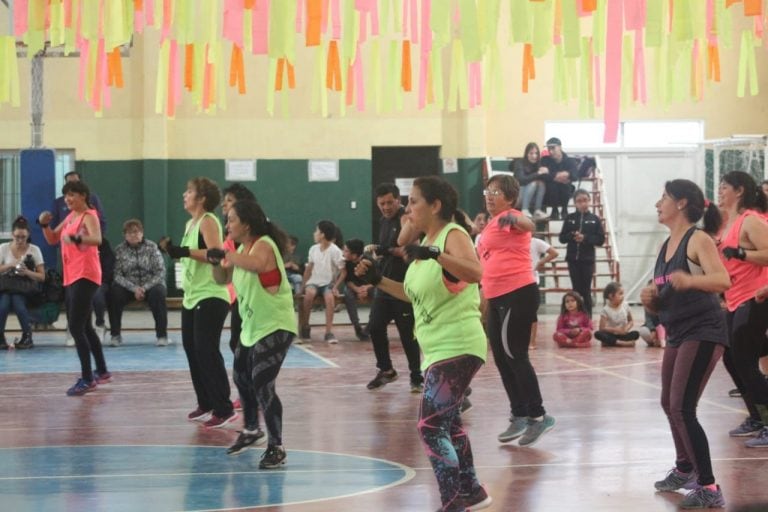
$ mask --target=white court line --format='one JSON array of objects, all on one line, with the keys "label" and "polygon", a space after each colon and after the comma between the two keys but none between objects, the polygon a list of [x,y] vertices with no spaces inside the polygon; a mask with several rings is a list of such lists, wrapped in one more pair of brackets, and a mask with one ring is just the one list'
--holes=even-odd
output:
[{"label": "white court line", "polygon": [[[330,360],[318,354],[309,347],[303,345],[299,345],[293,344],[292,347],[302,350],[308,354],[321,360],[327,364],[335,368],[340,368],[337,364]],[[290,369],[297,369],[295,368],[287,368]]]},{"label": "white court line", "polygon": [[[616,372],[608,370],[609,367],[599,367],[580,362],[561,355],[553,354],[553,356],[567,362],[572,363],[586,369],[586,371],[592,371],[602,373],[652,389],[661,390],[661,385],[648,382],[638,379],[626,376]],[[738,408],[725,405],[703,398],[701,398],[698,403],[705,403],[731,412],[742,413],[744,412],[743,408]]]}]

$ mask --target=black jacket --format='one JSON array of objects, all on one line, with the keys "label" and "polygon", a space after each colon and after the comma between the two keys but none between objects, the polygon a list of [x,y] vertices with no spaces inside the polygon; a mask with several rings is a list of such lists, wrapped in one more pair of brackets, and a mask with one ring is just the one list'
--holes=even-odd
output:
[{"label": "black jacket", "polygon": [[[590,212],[582,214],[577,211],[568,215],[563,223],[559,238],[560,243],[567,244],[566,261],[595,261],[595,246],[602,246],[605,241],[605,235],[602,223],[599,217]],[[581,232],[584,236],[584,240],[581,242],[574,241],[574,232]]]}]

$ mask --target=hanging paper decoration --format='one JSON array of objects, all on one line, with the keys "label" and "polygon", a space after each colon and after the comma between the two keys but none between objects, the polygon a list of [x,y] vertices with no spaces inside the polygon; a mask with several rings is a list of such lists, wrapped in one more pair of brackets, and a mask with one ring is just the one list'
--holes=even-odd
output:
[{"label": "hanging paper decoration", "polygon": [[[623,104],[705,99],[708,85],[721,81],[721,61],[732,58],[738,65],[736,96],[758,95],[757,53],[768,47],[764,40],[765,0],[42,0],[14,0],[11,34],[0,37],[0,104],[20,105],[17,46],[24,46],[28,58],[49,47],[61,47],[65,54],[79,53],[78,97],[98,113],[109,107],[112,89],[124,87],[123,50],[148,29],[158,30],[161,42],[157,50],[156,113],[173,117],[184,96],[190,96],[198,111],[212,113],[226,106],[228,89],[265,95],[267,112],[273,113],[276,93],[285,106],[291,91],[303,82],[312,90],[312,111],[329,116],[328,97],[337,97],[341,116],[348,107],[385,113],[401,109],[409,97],[420,108],[461,109],[503,104],[505,95],[526,93],[536,75],[536,60],[550,54],[554,65],[553,96],[560,102],[578,98],[580,114],[593,117],[596,108],[602,108],[606,124],[606,140],[614,139]],[[269,78],[266,92],[247,88],[245,66],[258,66]],[[501,56],[518,53],[504,51],[504,46],[519,46],[523,58],[513,77],[505,77]],[[299,69],[296,57],[298,43],[314,52],[312,71]],[[498,26],[501,16],[508,16],[510,29],[507,42],[499,39]],[[752,29],[734,28],[735,22],[747,17]]]}]

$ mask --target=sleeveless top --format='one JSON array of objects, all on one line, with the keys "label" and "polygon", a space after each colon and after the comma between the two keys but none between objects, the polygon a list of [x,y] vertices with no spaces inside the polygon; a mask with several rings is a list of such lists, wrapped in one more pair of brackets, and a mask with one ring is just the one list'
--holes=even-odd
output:
[{"label": "sleeveless top", "polygon": [[[405,292],[413,304],[415,325],[415,334],[424,356],[421,370],[425,370],[434,363],[462,355],[474,355],[485,361],[487,352],[487,340],[480,320],[478,284],[464,283],[459,292],[449,290],[444,281],[442,266],[435,260],[416,260],[409,265],[403,284]],[[448,223],[432,243],[443,251],[448,233],[453,230],[460,230],[465,236],[469,237],[465,230],[455,223]]]},{"label": "sleeveless top", "polygon": [[66,243],[62,241],[65,236],[82,236],[90,234],[84,222],[85,215],[93,215],[98,222],[98,212],[92,208],[81,214],[72,210],[63,221],[64,226],[60,232],[63,274],[63,285],[68,286],[80,279],[86,279],[101,286],[102,280],[102,274],[98,246],[93,245]]},{"label": "sleeveless top", "polygon": [[508,213],[521,214],[518,210],[508,209],[493,217],[488,223],[483,231],[477,246],[478,255],[483,268],[482,287],[484,296],[489,299],[501,296],[536,282],[531,270],[532,264],[530,249],[532,233],[521,231],[512,226],[502,228],[498,227],[498,220]]},{"label": "sleeveless top", "polygon": [[745,210],[733,223],[727,234],[722,238],[718,247],[721,258],[731,279],[731,287],[724,294],[728,310],[733,312],[741,305],[754,297],[756,290],[768,283],[768,267],[745,261],[736,258],[726,259],[722,254],[722,250],[726,247],[739,247],[739,237],[744,220],[748,215],[761,215],[751,210]]},{"label": "sleeveless top", "polygon": [[720,306],[717,294],[694,289],[676,291],[669,282],[669,275],[678,269],[693,275],[687,252],[688,243],[696,228],[692,226],[686,233],[669,261],[665,261],[669,238],[664,243],[660,251],[654,270],[654,279],[661,302],[659,317],[666,330],[667,346],[678,347],[682,342],[690,340],[712,342],[729,346],[724,310]]},{"label": "sleeveless top", "polygon": [[[197,261],[191,258],[182,258],[183,276],[182,280],[184,293],[182,305],[185,309],[193,309],[202,299],[217,298],[229,302],[229,296],[226,286],[217,284],[214,279],[210,264]],[[199,249],[200,225],[204,218],[209,217],[215,221],[220,239],[222,237],[223,231],[220,221],[213,213],[207,212],[198,220],[190,219],[187,223],[184,237],[181,242],[181,246],[185,246],[192,250]]]},{"label": "sleeveless top", "polygon": [[[238,267],[234,267],[232,279],[238,298],[238,308],[242,321],[242,329],[240,337],[240,342],[243,346],[250,347],[274,332],[282,330],[297,334],[297,321],[293,306],[293,298],[291,285],[287,278],[281,255],[274,241],[269,236],[263,236],[256,241],[262,241],[268,244],[272,249],[281,278],[277,293],[271,293],[263,287],[257,273]],[[242,244],[238,250],[241,254],[252,249],[253,244],[248,247]]]}]

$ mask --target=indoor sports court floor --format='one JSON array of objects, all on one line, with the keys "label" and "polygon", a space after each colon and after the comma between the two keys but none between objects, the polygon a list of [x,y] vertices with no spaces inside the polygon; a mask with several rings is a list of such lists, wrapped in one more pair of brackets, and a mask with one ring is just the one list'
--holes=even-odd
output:
[{"label": "indoor sports court floor", "polygon": [[[284,439],[289,458],[282,470],[258,471],[259,448],[234,457],[224,454],[239,428],[206,431],[185,417],[196,406],[178,331],[170,333],[176,344],[155,348],[150,313],[127,312],[126,324],[138,329],[124,332],[124,346],[105,350],[114,381],[83,397],[67,397],[64,392],[77,378],[78,365],[74,349],[65,347],[62,331],[35,333],[35,350],[0,353],[0,510],[17,512],[60,511],[140,511],[267,510],[293,512],[402,511],[432,511],[440,507],[436,483],[414,427],[419,397],[409,393],[405,359],[396,339],[391,347],[401,379],[374,393],[364,387],[375,373],[371,344],[355,341],[351,327],[341,327],[335,332],[342,342],[332,347],[321,341],[292,347],[277,385],[284,407]],[[557,418],[557,427],[532,448],[498,444],[495,436],[506,427],[508,406],[492,360],[473,381],[472,409],[465,414],[479,475],[494,499],[492,512],[674,511],[683,494],[656,494],[652,485],[673,465],[674,453],[668,427],[658,403],[661,348],[562,350],[550,342],[555,315],[542,315],[539,348],[531,353],[549,413]],[[742,401],[726,395],[733,384],[719,365],[700,405],[699,415],[709,437],[716,476],[724,492],[728,511],[768,511],[768,490],[765,486],[768,450],[744,448],[742,439],[729,438],[726,433],[746,417]],[[231,355],[222,341],[223,354],[231,367]],[[320,340],[322,328],[315,327],[315,338]],[[170,312],[172,326],[179,313]]]}]

